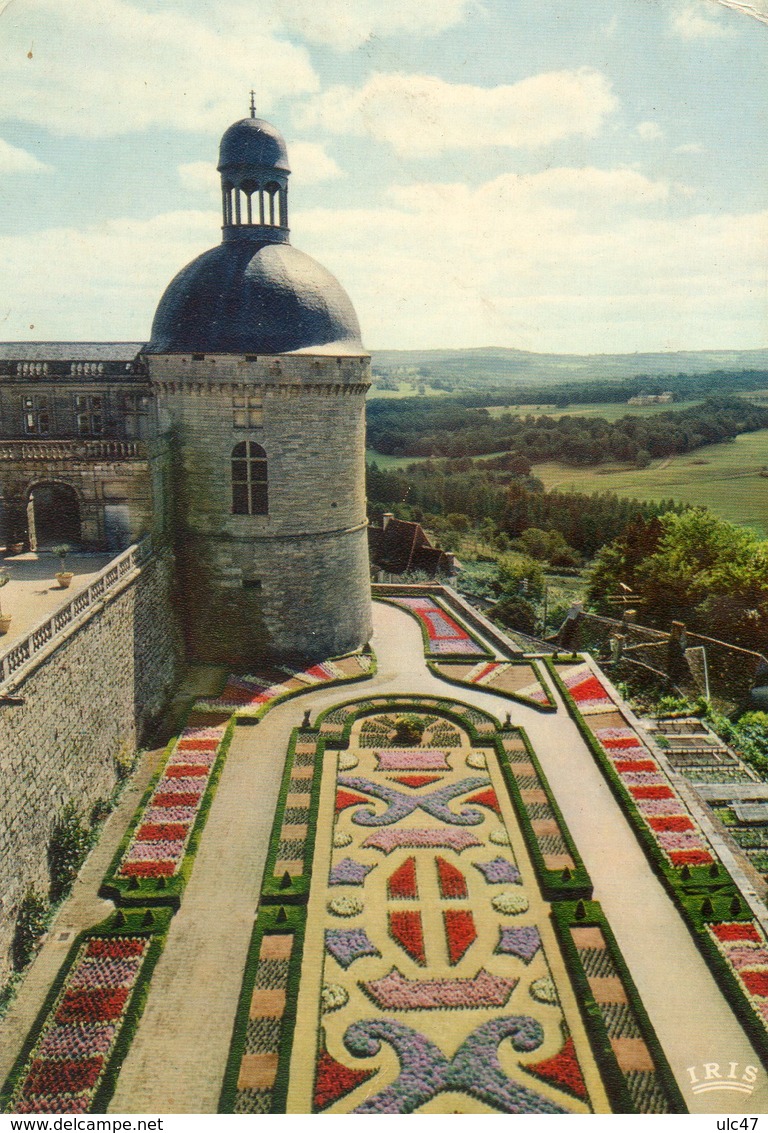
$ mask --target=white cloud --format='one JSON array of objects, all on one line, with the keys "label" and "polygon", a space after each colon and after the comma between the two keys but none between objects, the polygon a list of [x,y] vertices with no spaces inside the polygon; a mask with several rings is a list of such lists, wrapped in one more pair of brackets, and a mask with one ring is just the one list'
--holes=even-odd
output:
[{"label": "white cloud", "polygon": [[[633,169],[558,168],[527,175],[505,175],[473,189],[461,184],[423,183],[393,190],[386,206],[364,210],[315,209],[293,213],[294,241],[336,273],[353,298],[369,346],[452,347],[500,344],[541,351],[600,352],[685,348],[758,347],[765,343],[765,248],[768,237],[768,213],[734,215],[667,214],[668,201],[679,199],[675,186],[649,179]],[[0,239],[0,252],[7,282],[0,300],[2,338],[27,338],[31,322],[39,338],[148,338],[153,312],[169,279],[190,259],[219,241],[219,213],[213,210],[169,213],[146,221],[123,219],[87,229],[64,228]]]},{"label": "white cloud", "polygon": [[701,3],[692,3],[684,6],[673,14],[671,24],[673,31],[682,38],[688,40],[707,38],[724,38],[733,34],[732,30],[710,14]]},{"label": "white cloud", "polygon": [[673,152],[677,154],[692,155],[701,154],[707,151],[705,147],[699,143],[686,143],[675,148]]},{"label": "white cloud", "polygon": [[370,39],[400,33],[421,36],[435,35],[462,22],[478,5],[475,0],[352,0],[298,0],[275,0],[270,9],[291,32],[313,42],[340,50],[350,50],[360,46]]},{"label": "white cloud", "polygon": [[210,197],[219,197],[221,192],[221,183],[220,176],[216,168],[211,162],[198,161],[179,165],[178,170],[179,178],[184,188],[192,192],[202,193]]},{"label": "white cloud", "polygon": [[4,73],[0,93],[0,118],[26,121],[68,136],[109,137],[156,127],[220,130],[222,123],[247,114],[247,90],[258,82],[260,105],[267,111],[276,97],[286,94],[299,95],[318,90],[319,83],[305,50],[275,37],[248,13],[234,7],[228,15],[224,32],[194,16],[164,5],[152,12],[130,0],[80,0],[63,4],[58,0],[20,0],[4,15],[0,45],[0,66]]},{"label": "white cloud", "polygon": [[20,173],[47,172],[51,170],[50,166],[40,161],[36,157],[25,150],[14,146],[0,138],[0,172],[9,174]]},{"label": "white cloud", "polygon": [[658,140],[664,136],[664,131],[655,121],[641,121],[636,128],[636,132],[641,139],[649,141]]},{"label": "white cloud", "polygon": [[360,90],[337,85],[309,102],[299,114],[304,127],[320,127],[334,133],[365,135],[387,142],[401,155],[432,155],[451,149],[497,146],[539,148],[573,135],[593,137],[599,133],[607,117],[619,106],[607,79],[597,71],[586,69],[538,74],[513,84],[489,88],[449,83],[440,78],[426,75],[375,73]]},{"label": "white cloud", "polygon": [[[653,205],[665,202],[668,189],[628,170],[554,170],[524,178],[500,178],[472,190],[462,185],[423,184],[394,191],[389,208],[371,210],[314,210],[293,215],[297,242],[331,268],[346,284],[358,309],[367,343],[372,346],[453,347],[501,344],[542,351],[602,352],[684,348],[757,347],[764,344],[765,269],[763,251],[768,233],[768,214],[659,216]],[[376,250],[361,263],[360,247]]]},{"label": "white cloud", "polygon": [[344,176],[344,172],[321,144],[310,142],[294,142],[288,144],[288,150],[289,160],[293,175],[292,179],[301,184],[308,184],[331,180]]}]

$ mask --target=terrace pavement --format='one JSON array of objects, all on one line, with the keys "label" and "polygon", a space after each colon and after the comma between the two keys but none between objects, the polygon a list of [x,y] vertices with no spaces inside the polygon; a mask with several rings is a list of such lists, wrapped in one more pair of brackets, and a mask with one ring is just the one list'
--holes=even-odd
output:
[{"label": "terrace pavement", "polygon": [[11,580],[0,589],[0,606],[4,614],[11,615],[12,619],[9,631],[0,637],[0,652],[11,647],[94,579],[114,557],[115,553],[68,553],[65,568],[75,576],[68,588],[62,590],[54,576],[60,569],[59,558],[51,552],[41,551],[3,557],[0,561],[0,569],[7,571]]}]

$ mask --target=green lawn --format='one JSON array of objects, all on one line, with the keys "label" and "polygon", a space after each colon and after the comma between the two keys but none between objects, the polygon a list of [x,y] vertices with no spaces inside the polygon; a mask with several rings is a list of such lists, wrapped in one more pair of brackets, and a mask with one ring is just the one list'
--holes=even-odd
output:
[{"label": "green lawn", "polygon": [[629,415],[640,417],[654,416],[661,412],[674,411],[682,411],[700,405],[704,399],[696,399],[662,404],[653,404],[645,406],[629,406],[626,402],[614,403],[592,403],[570,406],[566,409],[559,409],[554,405],[540,405],[494,406],[488,408],[488,413],[493,417],[500,417],[507,413],[513,416],[537,416],[546,415],[554,419],[569,416],[580,416],[590,418],[601,418],[612,422]]},{"label": "green lawn", "polygon": [[768,479],[760,476],[760,470],[768,465],[768,429],[738,436],[734,442],[708,446],[688,454],[654,462],[646,469],[623,469],[618,466],[603,466],[587,469],[575,469],[553,462],[535,465],[533,471],[543,482],[547,490],[555,488],[585,492],[611,491],[623,496],[655,500],[671,498],[682,502],[707,506],[727,520],[752,527],[762,535],[768,536]]},{"label": "green lawn", "polygon": [[419,392],[420,383],[415,383],[405,380],[399,380],[397,390],[385,389],[372,385],[367,395],[369,399],[396,399],[421,396],[447,396],[446,389],[435,388],[424,382],[423,387],[423,393]]},{"label": "green lawn", "polygon": [[[408,456],[396,456],[381,454],[372,449],[366,449],[366,463],[376,463],[381,470],[396,469],[403,468],[413,463],[417,463],[429,459],[428,457]],[[470,458],[475,461],[489,460],[499,456],[504,456],[507,450],[502,450]],[[440,457],[434,459],[446,459]]]}]

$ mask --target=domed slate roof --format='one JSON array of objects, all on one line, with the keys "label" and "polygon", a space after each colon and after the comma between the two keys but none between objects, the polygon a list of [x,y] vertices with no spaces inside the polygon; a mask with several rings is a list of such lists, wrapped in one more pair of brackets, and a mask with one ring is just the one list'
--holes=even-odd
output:
[{"label": "domed slate roof", "polygon": [[235,166],[251,166],[270,167],[290,173],[286,144],[281,134],[271,124],[260,118],[250,117],[238,121],[227,129],[221,139],[218,166],[219,171]]},{"label": "domed slate roof", "polygon": [[206,353],[282,354],[300,351],[330,353],[364,353],[358,321],[351,301],[335,277],[313,259],[288,244],[236,239],[209,250],[187,265],[171,282],[157,307],[147,354]]}]

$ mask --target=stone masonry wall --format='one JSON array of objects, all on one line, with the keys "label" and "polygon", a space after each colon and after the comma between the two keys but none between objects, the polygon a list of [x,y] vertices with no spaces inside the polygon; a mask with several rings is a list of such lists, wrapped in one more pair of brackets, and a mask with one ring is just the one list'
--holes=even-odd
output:
[{"label": "stone masonry wall", "polygon": [[176,679],[180,653],[170,598],[173,562],[167,552],[148,559],[137,576],[55,649],[13,691],[25,703],[0,707],[0,983],[8,976],[10,947],[19,903],[30,885],[47,894],[48,881],[46,846],[54,823],[66,803],[74,801],[86,819],[97,801],[109,798],[117,782],[115,760],[117,755],[135,750],[147,725],[162,711]]}]

